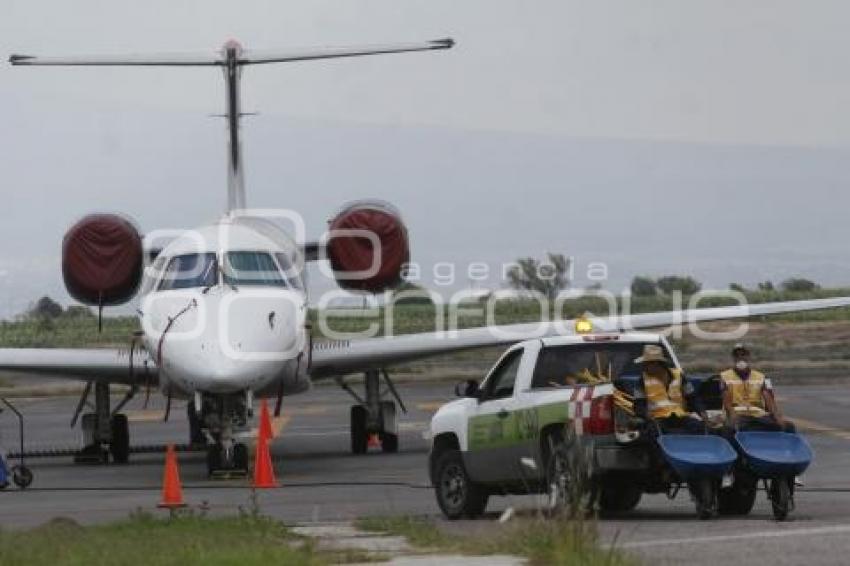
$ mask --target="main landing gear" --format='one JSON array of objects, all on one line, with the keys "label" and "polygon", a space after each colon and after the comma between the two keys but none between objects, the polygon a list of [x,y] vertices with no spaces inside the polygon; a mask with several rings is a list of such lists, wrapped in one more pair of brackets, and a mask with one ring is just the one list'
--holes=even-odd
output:
[{"label": "main landing gear", "polygon": [[[351,449],[353,454],[363,454],[367,452],[370,445],[370,440],[377,438],[383,452],[394,453],[398,451],[398,424],[396,414],[396,402],[406,414],[406,408],[400,398],[394,385],[386,371],[382,370],[368,370],[364,375],[365,399],[360,397],[349,385],[340,379],[338,383],[357,401],[357,405],[352,406],[350,415]],[[385,390],[381,390],[381,376],[387,386]],[[389,395],[393,399],[385,399]]]},{"label": "main landing gear", "polygon": [[87,405],[91,407],[87,400],[94,386],[94,399],[93,412],[83,413],[81,419],[83,438],[83,447],[74,457],[75,463],[105,464],[110,461],[121,464],[129,462],[130,440],[128,420],[126,416],[119,412],[136,393],[138,388],[132,387],[114,410],[110,411],[110,402],[109,385],[105,383],[95,383],[89,382],[85,388],[71,422],[71,427],[75,425],[82,411]]}]

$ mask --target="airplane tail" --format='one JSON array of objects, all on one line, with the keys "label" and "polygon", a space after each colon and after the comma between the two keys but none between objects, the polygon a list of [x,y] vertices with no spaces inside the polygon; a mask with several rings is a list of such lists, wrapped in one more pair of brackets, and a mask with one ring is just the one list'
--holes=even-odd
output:
[{"label": "airplane tail", "polygon": [[185,54],[109,55],[41,57],[28,55],[14,54],[9,57],[9,63],[18,66],[215,66],[223,68],[226,85],[226,116],[228,123],[228,199],[227,212],[244,209],[246,205],[239,124],[243,114],[240,109],[240,80],[242,67],[249,65],[304,61],[324,59],[447,49],[453,47],[454,41],[448,38],[425,42],[351,47],[325,47],[290,50],[246,50],[235,40],[228,40],[220,51],[212,53]]}]

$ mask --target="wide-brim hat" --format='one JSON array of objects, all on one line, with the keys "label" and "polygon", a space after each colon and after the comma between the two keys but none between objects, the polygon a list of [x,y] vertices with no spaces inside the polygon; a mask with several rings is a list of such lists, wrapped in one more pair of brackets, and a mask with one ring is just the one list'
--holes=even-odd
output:
[{"label": "wide-brim hat", "polygon": [[673,363],[664,355],[664,351],[660,346],[654,345],[645,345],[643,351],[642,355],[634,360],[634,363],[640,364],[651,362],[659,362],[669,366]]}]

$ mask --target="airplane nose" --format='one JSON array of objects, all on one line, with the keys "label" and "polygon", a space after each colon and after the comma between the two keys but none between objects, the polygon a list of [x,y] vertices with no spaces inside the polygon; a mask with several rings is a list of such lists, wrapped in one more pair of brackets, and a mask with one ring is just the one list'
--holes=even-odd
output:
[{"label": "airplane nose", "polygon": [[298,356],[304,344],[304,309],[294,294],[275,290],[241,288],[237,290],[213,291],[194,298],[196,306],[183,313],[178,319],[168,315],[173,322],[170,329],[160,337],[163,372],[189,391],[200,390],[220,393],[259,389],[281,375],[287,362]]},{"label": "airplane nose", "polygon": [[241,289],[237,292],[229,293],[223,297],[219,307],[219,341],[225,355],[239,361],[282,361],[296,357],[304,344],[299,343],[299,336],[303,335],[304,319],[304,310],[295,300],[297,296],[292,293],[259,289]]}]

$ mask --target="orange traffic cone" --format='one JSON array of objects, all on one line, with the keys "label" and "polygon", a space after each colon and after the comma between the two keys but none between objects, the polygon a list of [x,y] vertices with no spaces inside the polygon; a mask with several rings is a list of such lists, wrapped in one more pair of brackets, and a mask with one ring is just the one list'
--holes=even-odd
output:
[{"label": "orange traffic cone", "polygon": [[173,444],[169,444],[167,448],[164,474],[163,476],[162,499],[157,507],[174,509],[187,506],[183,500],[181,483],[179,475],[177,460],[175,449]]},{"label": "orange traffic cone", "polygon": [[260,434],[257,440],[254,468],[254,475],[252,487],[257,488],[272,488],[280,486],[276,480],[268,446],[268,438]]},{"label": "orange traffic cone", "polygon": [[264,398],[261,402],[261,407],[259,427],[258,435],[263,438],[270,439],[272,438],[272,429],[271,420],[266,400]]},{"label": "orange traffic cone", "polygon": [[381,446],[379,435],[375,433],[373,433],[369,436],[368,443],[368,448],[380,448]]}]

